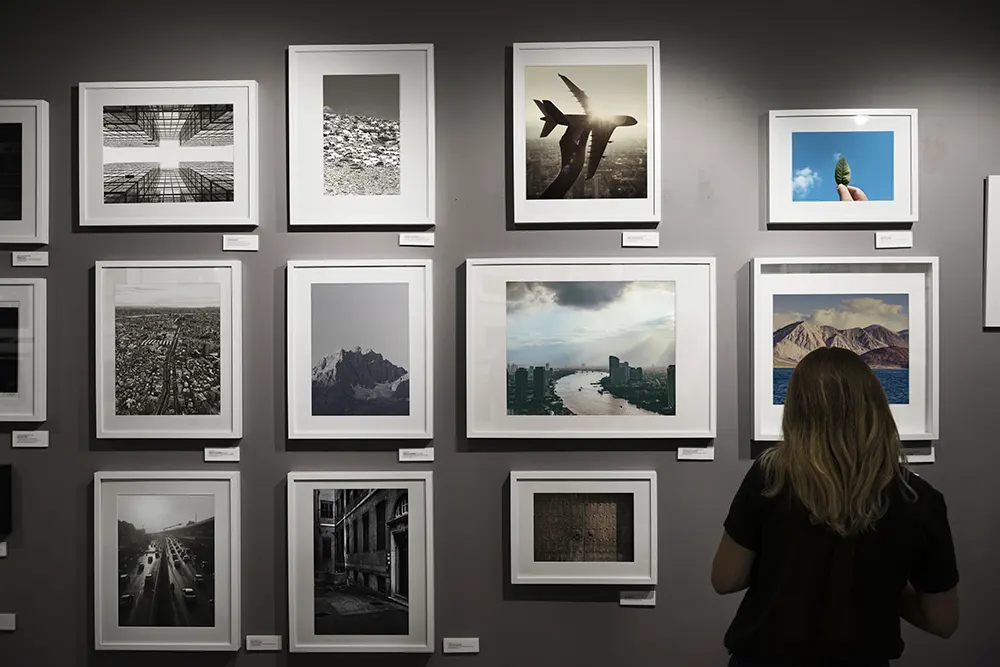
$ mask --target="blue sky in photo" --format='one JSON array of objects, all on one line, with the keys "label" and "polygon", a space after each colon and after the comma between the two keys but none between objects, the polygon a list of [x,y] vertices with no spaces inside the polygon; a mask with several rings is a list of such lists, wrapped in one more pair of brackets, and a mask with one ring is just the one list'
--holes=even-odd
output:
[{"label": "blue sky in photo", "polygon": [[894,193],[894,131],[848,131],[844,132],[792,132],[792,201],[840,201],[833,173],[840,156],[846,157],[852,172],[850,185],[862,189],[870,201],[892,201]]}]

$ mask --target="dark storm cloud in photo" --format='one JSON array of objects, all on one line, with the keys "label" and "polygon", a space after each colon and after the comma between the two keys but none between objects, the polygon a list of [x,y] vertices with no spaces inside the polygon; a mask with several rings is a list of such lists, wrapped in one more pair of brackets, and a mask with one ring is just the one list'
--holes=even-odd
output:
[{"label": "dark storm cloud in photo", "polygon": [[625,291],[632,285],[634,281],[597,281],[593,282],[575,281],[566,281],[562,282],[507,282],[507,310],[515,310],[532,302],[545,301],[571,308],[589,310],[598,310],[618,300]]}]

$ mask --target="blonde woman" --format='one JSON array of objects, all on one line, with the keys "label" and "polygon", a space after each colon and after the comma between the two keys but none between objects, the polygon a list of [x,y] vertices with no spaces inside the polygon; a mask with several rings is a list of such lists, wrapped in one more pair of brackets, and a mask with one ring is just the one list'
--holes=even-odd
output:
[{"label": "blonde woman", "polygon": [[959,619],[958,572],[945,501],[941,493],[909,470],[901,460],[901,447],[894,419],[879,380],[859,356],[842,348],[819,348],[800,360],[789,381],[782,424],[783,441],[763,454],[752,466],[733,500],[712,568],[712,586],[721,595],[747,590],[724,641],[731,655],[730,667],[884,667],[903,653],[900,618],[925,631],[946,639],[956,631]]}]

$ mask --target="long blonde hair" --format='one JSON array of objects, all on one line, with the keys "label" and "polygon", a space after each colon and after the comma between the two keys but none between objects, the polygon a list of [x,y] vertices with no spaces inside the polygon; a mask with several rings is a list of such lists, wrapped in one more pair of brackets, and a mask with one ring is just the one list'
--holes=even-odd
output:
[{"label": "long blonde hair", "polygon": [[813,351],[799,361],[788,383],[782,421],[783,441],[760,456],[766,481],[764,495],[769,498],[778,495],[787,485],[808,511],[813,521],[827,526],[838,534],[846,536],[867,530],[884,515],[888,507],[890,486],[897,481],[902,484],[904,494],[915,499],[915,493],[907,482],[909,471],[903,459],[899,434],[884,391],[877,377],[859,356],[847,349],[823,347]]}]

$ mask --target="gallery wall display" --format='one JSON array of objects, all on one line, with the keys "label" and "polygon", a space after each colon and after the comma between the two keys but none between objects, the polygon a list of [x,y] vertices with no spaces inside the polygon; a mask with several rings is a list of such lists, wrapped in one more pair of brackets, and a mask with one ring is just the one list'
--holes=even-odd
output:
[{"label": "gallery wall display", "polygon": [[432,44],[369,44],[288,46],[289,225],[294,226],[323,225],[435,225],[435,192],[436,172],[435,139],[434,52]]},{"label": "gallery wall display", "polygon": [[115,472],[97,472],[94,477],[95,648],[99,650],[196,651],[236,651],[241,647],[240,558],[240,477],[238,472]]},{"label": "gallery wall display", "polygon": [[648,223],[661,221],[660,51],[658,41],[521,43],[513,45],[512,135],[514,223]]},{"label": "gallery wall display", "polygon": [[256,226],[258,222],[258,94],[256,81],[187,81],[161,82],[80,83],[79,92],[80,225],[146,227],[167,226]]},{"label": "gallery wall display", "polygon": [[655,471],[515,471],[510,474],[510,508],[511,584],[588,584],[655,585],[657,581],[657,494]]},{"label": "gallery wall display", "polygon": [[433,434],[433,287],[431,259],[395,260],[295,260],[287,263],[288,438],[413,438],[430,439]]},{"label": "gallery wall display", "polygon": [[0,422],[44,422],[47,418],[47,311],[46,278],[1,278],[0,283]]},{"label": "gallery wall display", "polygon": [[752,260],[752,317],[754,432],[756,441],[774,441],[780,439],[782,412],[789,379],[798,361],[817,347],[844,347],[858,353],[869,365],[881,381],[903,441],[929,441],[938,439],[939,409],[939,338],[938,259],[934,257],[814,257],[810,258],[759,258]]},{"label": "gallery wall display", "polygon": [[241,262],[230,260],[195,260],[163,261],[97,261],[96,265],[96,434],[98,438],[238,438],[242,436],[242,297]]},{"label": "gallery wall display", "polygon": [[716,426],[716,286],[714,258],[645,258],[591,258],[467,259],[466,301],[467,437],[474,438],[714,438]]},{"label": "gallery wall display", "polygon": [[435,649],[434,629],[433,504],[432,472],[290,472],[288,478],[289,648],[290,652],[411,653],[432,653]]},{"label": "gallery wall display", "polygon": [[828,109],[770,111],[768,133],[768,202],[770,223],[853,223],[914,222],[918,220],[918,113],[916,109]]},{"label": "gallery wall display", "polygon": [[49,103],[43,100],[0,100],[0,243],[48,243],[49,222]]},{"label": "gallery wall display", "polygon": [[985,208],[985,256],[984,279],[984,327],[1000,327],[1000,175],[987,176],[986,183]]}]

